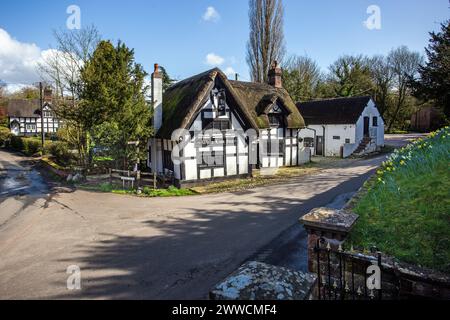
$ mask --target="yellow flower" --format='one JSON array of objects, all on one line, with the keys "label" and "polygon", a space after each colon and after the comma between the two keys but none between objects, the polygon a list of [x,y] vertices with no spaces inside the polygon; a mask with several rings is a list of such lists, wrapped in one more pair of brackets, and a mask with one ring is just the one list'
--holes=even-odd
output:
[{"label": "yellow flower", "polygon": [[406,164],[404,160],[401,160],[400,163],[400,165],[404,166]]}]

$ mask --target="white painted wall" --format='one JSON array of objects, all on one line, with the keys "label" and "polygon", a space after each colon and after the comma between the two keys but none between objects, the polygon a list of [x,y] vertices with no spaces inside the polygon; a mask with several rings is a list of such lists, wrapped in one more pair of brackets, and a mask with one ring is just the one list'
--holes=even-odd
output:
[{"label": "white painted wall", "polygon": [[[384,122],[374,102],[370,100],[357,122],[355,124],[323,125],[309,125],[308,128],[316,131],[316,136],[325,136],[325,146],[324,155],[328,157],[341,157],[341,148],[343,148],[343,157],[348,157],[356,150],[363,139],[364,135],[364,117],[369,117],[370,121],[369,130],[374,137],[373,143],[368,147],[367,151],[370,152],[380,149],[384,144]],[[316,143],[314,135],[314,131],[302,130],[300,132],[300,137],[305,138],[307,137],[314,138],[314,143]],[[377,117],[378,121],[378,127],[373,127],[373,117]],[[311,151],[314,156],[316,152],[315,149]],[[334,139],[334,137],[339,137],[339,139]],[[347,144],[346,139],[350,139]]]},{"label": "white painted wall", "polygon": [[[384,121],[379,112],[374,102],[370,100],[367,106],[364,110],[361,116],[358,120],[357,125],[356,137],[357,141],[361,141],[363,139],[364,131],[364,117],[368,116],[370,120],[369,130],[374,130],[375,142],[377,147],[381,147],[385,145],[384,137],[384,133],[385,125]],[[378,127],[373,127],[373,117],[378,117]]]},{"label": "white painted wall", "polygon": [[268,156],[261,153],[261,147],[259,157],[261,168],[275,168],[289,166],[295,166],[310,162],[311,154],[309,148],[304,148],[302,143],[298,143],[299,132],[300,130],[296,129],[292,129],[292,134],[290,133],[290,129],[286,129],[286,138],[284,134],[284,129],[280,128],[276,129],[271,129],[269,134],[269,130],[260,130],[259,135],[259,139],[265,144],[267,144],[269,139],[272,140],[279,140],[279,149],[283,145],[281,141],[284,141],[284,151],[285,157]]}]

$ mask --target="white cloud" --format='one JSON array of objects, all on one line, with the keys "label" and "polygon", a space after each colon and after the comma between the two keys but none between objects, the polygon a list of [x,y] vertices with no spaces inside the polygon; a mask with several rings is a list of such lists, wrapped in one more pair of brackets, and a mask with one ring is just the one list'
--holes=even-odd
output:
[{"label": "white cloud", "polygon": [[6,30],[0,28],[0,79],[10,83],[30,83],[40,80],[36,70],[37,63],[42,59],[43,54],[47,54],[47,51],[42,51],[36,44],[30,43],[23,43],[11,37]]},{"label": "white cloud", "polygon": [[220,20],[220,15],[216,9],[214,7],[210,6],[211,7],[208,7],[203,15],[203,20],[206,21],[212,22],[216,22]]},{"label": "white cloud", "polygon": [[216,53],[211,53],[207,54],[205,63],[212,66],[218,66],[222,65],[225,61],[225,59],[224,58],[220,56],[215,54]]}]

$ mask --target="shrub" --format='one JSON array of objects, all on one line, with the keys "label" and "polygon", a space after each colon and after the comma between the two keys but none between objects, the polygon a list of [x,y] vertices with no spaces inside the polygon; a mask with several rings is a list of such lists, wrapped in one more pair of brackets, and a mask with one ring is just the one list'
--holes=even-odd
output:
[{"label": "shrub", "polygon": [[11,137],[11,133],[9,129],[5,127],[0,127],[0,147]]},{"label": "shrub", "polygon": [[17,151],[22,151],[24,146],[23,142],[22,137],[14,136],[12,136],[10,140],[10,147],[13,149]]},{"label": "shrub", "polygon": [[73,156],[69,149],[68,144],[64,142],[53,142],[45,146],[48,152],[49,152],[51,156],[53,156],[55,161],[59,164],[65,166],[69,165],[72,161],[73,160]]},{"label": "shrub", "polygon": [[33,138],[22,138],[23,148],[21,151],[25,154],[29,156],[30,156],[37,154],[40,150],[41,152],[41,142],[39,139]]}]

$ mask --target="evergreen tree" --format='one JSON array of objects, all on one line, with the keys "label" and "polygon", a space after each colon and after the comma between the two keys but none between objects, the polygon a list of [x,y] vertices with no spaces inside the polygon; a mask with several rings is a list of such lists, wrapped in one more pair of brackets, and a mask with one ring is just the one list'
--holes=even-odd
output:
[{"label": "evergreen tree", "polygon": [[436,106],[442,110],[447,117],[450,117],[450,20],[447,21],[441,25],[441,32],[430,32],[431,37],[429,45],[426,49],[426,54],[428,58],[427,63],[419,68],[420,80],[412,82],[415,96],[425,100],[436,100]]},{"label": "evergreen tree", "polygon": [[142,154],[138,154],[136,146],[129,144],[138,140],[141,146],[145,146],[153,131],[151,125],[151,108],[145,100],[147,88],[144,84],[144,78],[146,74],[141,65],[136,63],[134,59],[134,51],[128,48],[120,41],[115,48],[110,41],[101,41],[91,58],[83,68],[81,74],[81,82],[83,86],[81,95],[84,122],[91,132],[96,145],[105,148],[121,168],[129,169],[137,159],[142,159],[145,147],[140,148]]}]

